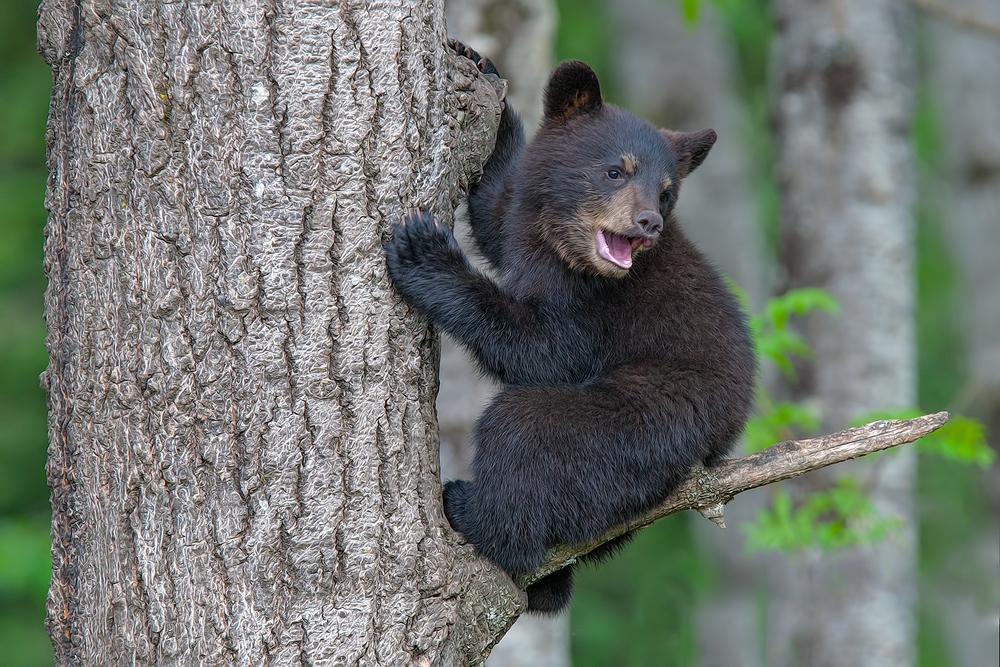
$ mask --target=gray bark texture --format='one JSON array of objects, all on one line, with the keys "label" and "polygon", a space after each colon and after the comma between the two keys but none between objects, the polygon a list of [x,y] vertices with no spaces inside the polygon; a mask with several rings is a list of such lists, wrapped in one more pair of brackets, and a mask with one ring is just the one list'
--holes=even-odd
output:
[{"label": "gray bark texture", "polygon": [[[552,66],[551,59],[557,16],[554,0],[446,0],[448,35],[464,42],[492,60],[509,84],[507,99],[522,116],[529,137],[541,120],[543,90]],[[440,382],[437,405],[441,443],[441,473],[444,480],[469,478],[468,466],[474,454],[470,435],[477,418],[498,388],[480,374],[466,353],[447,336],[442,336]],[[570,657],[568,613],[555,616],[522,615],[492,651],[487,661],[487,667],[569,667]],[[471,237],[465,207],[460,207],[454,228],[462,246],[480,269],[489,272],[488,268],[478,255]]]},{"label": "gray bark texture", "polygon": [[39,44],[55,78],[48,132],[50,172],[45,254],[49,365],[41,381],[49,388],[53,579],[48,602],[48,626],[58,665],[477,665],[524,606],[523,593],[452,534],[441,509],[435,415],[437,337],[390,289],[381,248],[388,224],[406,207],[425,207],[449,223],[462,188],[490,153],[499,113],[495,90],[480,79],[473,63],[446,52],[442,2],[208,2],[178,3],[47,0],[40,8]]},{"label": "gray bark texture", "polygon": [[[914,290],[912,272],[914,179],[909,134],[913,96],[910,8],[905,0],[779,0],[775,5],[778,34],[775,46],[775,118],[778,143],[778,176],[782,194],[782,261],[788,287],[815,286],[829,291],[840,303],[841,315],[810,317],[804,330],[816,354],[816,362],[802,368],[796,396],[820,407],[824,431],[842,427],[850,420],[873,410],[913,406],[915,398]],[[775,558],[769,572],[767,666],[900,667],[915,664],[915,539],[913,497],[916,458],[913,449],[904,450],[872,462],[859,463],[850,469],[882,513],[903,517],[908,528],[881,543],[830,554],[810,553],[791,563]],[[804,491],[826,484],[823,475],[803,478],[794,488]]]},{"label": "gray bark texture", "polygon": [[[928,63],[933,103],[940,109],[944,165],[939,202],[944,216],[944,230],[960,277],[959,302],[963,317],[961,321],[968,348],[967,384],[954,407],[984,421],[992,446],[1000,451],[1000,66],[1000,34],[990,34],[930,13],[926,22],[929,51]],[[943,574],[929,585],[930,604],[945,625],[951,657],[957,667],[1000,664],[1000,629],[997,624],[1000,582],[1000,465],[995,465],[981,477],[990,505],[990,517],[975,544],[956,553]],[[993,0],[954,0],[948,7],[1000,26],[1000,4]]]}]

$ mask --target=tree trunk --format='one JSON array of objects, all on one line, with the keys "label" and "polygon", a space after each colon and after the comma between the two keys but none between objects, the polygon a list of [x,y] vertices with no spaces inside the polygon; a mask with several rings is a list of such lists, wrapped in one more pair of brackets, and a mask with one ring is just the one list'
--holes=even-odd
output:
[{"label": "tree trunk", "polygon": [[[930,16],[927,25],[932,102],[941,110],[940,128],[945,162],[933,181],[941,185],[940,200],[944,231],[959,275],[958,304],[962,310],[961,327],[967,343],[967,383],[954,407],[984,421],[992,447],[1000,449],[1000,261],[1000,68],[982,66],[986,63],[1000,63],[1000,38]],[[980,478],[991,508],[976,542],[963,546],[947,570],[930,583],[926,607],[934,608],[947,633],[953,664],[959,667],[1000,664],[996,612],[996,592],[989,603],[982,604],[982,589],[1000,591],[1000,573],[997,568],[997,546],[1000,542],[1000,466],[995,465]],[[1000,4],[993,0],[964,0],[949,2],[949,6],[1000,26]]]},{"label": "tree trunk", "polygon": [[[955,253],[961,278],[961,302],[964,312],[963,328],[969,344],[968,383],[960,399],[961,407],[985,421],[994,448],[1000,449],[1000,298],[1000,271],[997,267],[997,250],[1000,246],[1000,112],[1000,72],[995,68],[982,69],[982,63],[997,62],[1000,57],[1000,37],[965,30],[951,23],[934,20],[928,27],[932,53],[930,58],[931,82],[942,112],[941,125],[945,162],[947,232]],[[1000,5],[991,0],[964,0],[954,3],[970,14],[1000,24]]]},{"label": "tree trunk", "polygon": [[[910,12],[904,0],[826,0],[807,3],[783,0],[776,3],[778,37],[775,47],[776,123],[779,147],[779,179],[782,192],[782,259],[789,287],[814,286],[829,290],[842,306],[839,317],[817,316],[807,321],[806,334],[816,354],[816,362],[801,370],[798,398],[813,401],[821,408],[824,429],[839,428],[865,412],[915,404],[915,363],[912,278],[913,172],[909,135],[913,90]],[[911,449],[852,468],[880,511],[904,517],[908,526],[900,534],[874,545],[826,555],[811,552],[795,562],[773,567],[768,604],[768,666],[799,665],[895,667],[914,664],[915,542],[913,499],[915,456]],[[801,490],[824,482],[813,475],[797,487]]]},{"label": "tree trunk", "polygon": [[447,53],[441,2],[362,3],[113,3],[48,0],[40,8],[39,44],[55,78],[48,132],[50,178],[46,238],[49,419],[54,558],[47,621],[58,665],[403,665],[476,665],[523,607],[523,596],[502,573],[456,541],[441,510],[435,414],[437,338],[390,289],[381,248],[387,224],[405,207],[424,207],[449,221],[464,180],[480,168],[491,149],[500,105],[471,62]]}]

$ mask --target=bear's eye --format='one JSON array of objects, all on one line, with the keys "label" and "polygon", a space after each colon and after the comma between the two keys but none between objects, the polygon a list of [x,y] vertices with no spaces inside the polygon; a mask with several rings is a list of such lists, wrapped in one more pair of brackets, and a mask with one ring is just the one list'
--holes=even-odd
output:
[{"label": "bear's eye", "polygon": [[611,169],[606,172],[607,177],[611,180],[619,180],[621,177],[621,172],[615,169]]},{"label": "bear's eye", "polygon": [[661,204],[665,205],[669,203],[672,198],[672,194],[668,189],[660,193],[659,199]]}]

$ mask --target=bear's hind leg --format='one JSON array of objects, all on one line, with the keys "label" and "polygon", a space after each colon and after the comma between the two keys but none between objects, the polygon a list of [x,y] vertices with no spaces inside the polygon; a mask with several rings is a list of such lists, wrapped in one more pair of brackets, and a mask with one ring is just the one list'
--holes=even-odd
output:
[{"label": "bear's hind leg", "polygon": [[573,589],[573,564],[567,566],[543,578],[526,588],[528,599],[528,611],[543,614],[554,614],[560,612],[569,606],[572,599]]}]

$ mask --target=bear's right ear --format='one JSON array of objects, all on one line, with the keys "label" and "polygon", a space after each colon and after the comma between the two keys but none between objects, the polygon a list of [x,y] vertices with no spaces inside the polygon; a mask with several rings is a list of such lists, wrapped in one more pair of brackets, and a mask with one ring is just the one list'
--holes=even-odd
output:
[{"label": "bear's right ear", "polygon": [[544,98],[544,116],[546,121],[566,119],[577,113],[595,110],[603,103],[599,84],[596,74],[589,66],[579,60],[569,60],[560,64],[552,74],[546,87]]},{"label": "bear's right ear", "polygon": [[678,175],[681,179],[685,178],[703,162],[717,139],[717,133],[710,128],[691,132],[679,132],[668,130],[660,130],[661,134],[666,140],[673,150],[677,165]]}]

